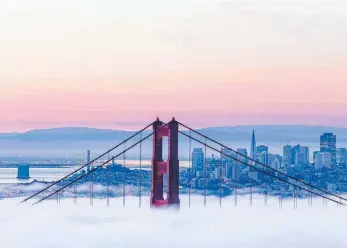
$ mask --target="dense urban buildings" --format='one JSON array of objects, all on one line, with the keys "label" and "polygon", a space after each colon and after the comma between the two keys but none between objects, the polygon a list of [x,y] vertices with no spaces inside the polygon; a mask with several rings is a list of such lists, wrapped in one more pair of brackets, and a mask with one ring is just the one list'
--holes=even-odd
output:
[{"label": "dense urban buildings", "polygon": [[332,133],[324,133],[324,134],[320,136],[320,152],[327,152],[331,154],[331,162],[332,166],[335,166],[336,164],[336,135],[335,135]]},{"label": "dense urban buildings", "polygon": [[[255,131],[252,132],[249,154],[246,148],[238,148],[234,154],[231,150],[225,148],[221,149],[222,154],[219,158],[214,156],[206,159],[206,164],[208,171],[207,175],[202,174],[197,171],[191,171],[194,179],[194,186],[200,189],[204,185],[201,181],[202,177],[207,178],[208,188],[211,190],[216,187],[216,180],[222,181],[224,186],[230,189],[236,185],[241,188],[252,185],[255,187],[261,187],[265,182],[275,189],[278,188],[278,182],[270,177],[263,174],[255,169],[250,169],[247,164],[254,166],[265,171],[267,170],[263,165],[295,177],[306,181],[321,188],[330,189],[343,191],[347,191],[347,179],[342,172],[347,169],[347,148],[336,148],[336,136],[332,133],[325,133],[320,136],[320,151],[313,151],[311,158],[309,147],[298,144],[294,145],[287,144],[283,148],[283,155],[269,153],[269,147],[262,144],[257,145]],[[193,149],[192,158],[193,168],[202,168],[205,154],[201,148]],[[258,162],[251,162],[250,159]],[[183,172],[183,182],[185,181]]]},{"label": "dense urban buildings", "polygon": [[201,172],[204,171],[204,159],[205,161],[204,153],[202,149],[203,148],[194,148],[192,154],[192,166],[193,170],[197,172]]},{"label": "dense urban buildings", "polygon": [[347,159],[347,149],[345,148],[338,148],[336,154],[336,162],[338,166],[342,168],[346,167]]},{"label": "dense urban buildings", "polygon": [[[221,155],[207,156],[205,148],[193,148],[190,155],[191,167],[180,167],[180,183],[182,194],[187,188],[192,188],[196,192],[208,190],[209,194],[220,194],[227,195],[232,193],[236,188],[242,189],[247,193],[250,187],[255,191],[261,192],[265,191],[275,195],[280,193],[289,196],[293,194],[293,188],[261,172],[265,172],[276,175],[280,172],[307,182],[316,187],[336,192],[347,192],[347,148],[336,148],[336,136],[331,133],[325,133],[316,139],[320,144],[320,151],[310,151],[309,147],[298,144],[287,144],[283,146],[283,154],[277,154],[271,153],[271,148],[263,144],[257,144],[255,130],[250,138],[250,149],[244,148],[236,148],[235,152],[227,148],[221,148]],[[102,167],[94,172],[92,176],[87,176],[78,181],[78,185],[89,182],[105,185],[121,186],[123,182],[128,185],[135,186],[132,190],[138,189],[141,176],[142,193],[150,192],[151,174],[150,170],[139,170],[139,168],[128,168],[116,163],[114,159],[107,167]],[[18,178],[27,178],[29,174],[29,166],[20,165],[18,169]],[[77,177],[90,171],[91,166],[87,166],[85,170],[73,175],[69,180]],[[91,161],[90,151],[87,151],[87,162]],[[295,193],[300,196],[300,190]],[[139,192],[131,192],[136,195]],[[271,171],[272,168],[278,172]]]}]

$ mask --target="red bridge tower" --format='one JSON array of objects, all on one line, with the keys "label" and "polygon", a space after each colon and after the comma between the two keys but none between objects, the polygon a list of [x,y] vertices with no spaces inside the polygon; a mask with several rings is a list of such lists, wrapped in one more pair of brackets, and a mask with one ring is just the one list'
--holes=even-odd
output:
[{"label": "red bridge tower", "polygon": [[[153,139],[153,148],[152,171],[151,205],[157,207],[165,205],[176,205],[178,208],[180,203],[179,194],[179,171],[178,148],[178,124],[173,117],[173,120],[167,124],[164,124],[158,119],[153,125],[154,134]],[[163,141],[163,137],[168,137],[168,161],[163,161],[162,155]],[[163,192],[163,175],[167,173],[167,199],[164,199]]]}]

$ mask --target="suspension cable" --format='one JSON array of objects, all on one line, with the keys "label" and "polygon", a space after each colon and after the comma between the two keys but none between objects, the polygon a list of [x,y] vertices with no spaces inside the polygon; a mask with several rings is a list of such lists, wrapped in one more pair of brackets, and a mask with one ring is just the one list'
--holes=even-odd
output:
[{"label": "suspension cable", "polygon": [[273,168],[257,161],[254,159],[246,156],[232,149],[213,139],[212,139],[205,135],[185,125],[180,122],[178,122],[179,124],[180,125],[189,130],[203,137],[204,138],[209,140],[225,148],[230,150],[234,153],[248,159],[249,160],[261,166],[271,170],[283,176],[287,177],[291,179],[296,180],[300,183],[304,184],[306,186],[310,186],[314,189],[324,193],[336,197],[345,201],[347,201],[347,198],[342,197],[324,190],[314,186],[302,180],[296,178]]},{"label": "suspension cable", "polygon": [[29,197],[25,199],[20,203],[22,203],[31,199],[41,193],[56,185],[62,181],[67,178],[84,168],[90,165],[107,154],[111,152],[122,145],[126,142],[130,140],[134,137],[136,136],[147,129],[148,128],[153,125],[154,122],[151,123],[139,131],[132,135],[128,138],[123,141],[114,147],[110,149],[96,158],[87,163],[81,167],[72,172],[60,179],[61,180],[56,181],[49,186]]},{"label": "suspension cable", "polygon": [[[52,193],[38,201],[31,205],[33,206],[40,202],[45,200],[53,195],[58,193],[63,190],[67,187],[76,182],[87,176],[92,173],[97,169],[98,169],[106,164],[112,160],[107,160],[100,165],[94,168],[85,174],[83,174],[76,178],[66,185],[64,186],[60,189]],[[148,135],[125,150],[113,157],[116,158],[117,158],[137,145],[153,135],[153,132]]]},{"label": "suspension cable", "polygon": [[[209,145],[206,144],[206,146],[213,150],[230,158],[240,163],[258,171],[271,177],[275,178],[280,181],[284,182],[290,185],[295,186],[295,184],[285,180],[266,171],[262,171],[262,170],[252,165],[246,163],[221,151],[219,151],[213,147]],[[320,194],[312,191],[309,191],[313,194],[317,196],[323,197],[324,199],[332,201],[332,202],[339,203],[339,202],[335,200]],[[191,139],[199,143],[204,145],[205,143],[193,137],[191,137]],[[300,186],[298,186],[296,187],[302,190],[306,191],[308,190]],[[188,137],[190,136],[186,134],[181,131],[178,132],[184,135],[184,136]],[[346,204],[342,203],[342,205],[346,206]]]}]

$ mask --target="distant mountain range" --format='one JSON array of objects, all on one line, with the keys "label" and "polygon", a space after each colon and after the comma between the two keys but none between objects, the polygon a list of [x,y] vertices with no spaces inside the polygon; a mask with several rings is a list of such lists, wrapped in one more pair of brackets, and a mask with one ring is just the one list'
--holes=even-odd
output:
[{"label": "distant mountain range", "polygon": [[[283,125],[256,125],[254,126],[215,127],[204,128],[196,130],[212,138],[222,141],[250,141],[252,131],[255,130],[257,141],[264,142],[319,142],[319,136],[325,132],[332,132],[337,135],[337,140],[343,142],[347,141],[347,128],[340,128],[324,126]],[[60,128],[35,130],[22,133],[0,133],[0,140],[14,140],[26,142],[35,141],[99,141],[122,140],[130,136],[136,132],[130,131],[104,129],[98,129],[82,127],[64,127]],[[150,131],[146,131],[146,133],[150,133]]]},{"label": "distant mountain range", "polygon": [[[85,157],[86,151],[88,149],[92,150],[93,155],[100,154],[118,144],[135,133],[134,131],[128,131],[79,127],[69,127],[65,128],[57,128],[51,129],[35,130],[23,133],[10,133],[0,134],[0,156],[39,157]],[[309,145],[311,152],[319,149],[320,135],[325,132],[332,132],[337,135],[337,147],[347,147],[347,128],[341,128],[321,126],[281,125],[257,125],[255,126],[213,127],[197,129],[201,133],[222,143],[230,147],[237,148],[245,148],[250,149],[251,137],[252,131],[255,129],[257,144],[269,145],[270,152],[275,153],[282,154],[284,144],[296,144]],[[182,158],[188,158],[189,144],[184,136],[179,136],[179,153]],[[148,139],[142,147],[142,153],[147,159],[151,159],[152,153],[151,139]],[[139,154],[137,147],[126,153],[132,158],[137,159]],[[127,145],[133,144],[140,139],[138,135],[132,142],[128,142]],[[192,147],[201,147],[201,144],[192,141]],[[152,131],[148,130],[143,135],[143,137]],[[209,155],[217,152],[210,150]],[[214,148],[220,149],[218,145]],[[193,137],[198,137],[195,133]],[[203,138],[199,139],[204,142]],[[164,154],[166,149],[164,146]]]}]

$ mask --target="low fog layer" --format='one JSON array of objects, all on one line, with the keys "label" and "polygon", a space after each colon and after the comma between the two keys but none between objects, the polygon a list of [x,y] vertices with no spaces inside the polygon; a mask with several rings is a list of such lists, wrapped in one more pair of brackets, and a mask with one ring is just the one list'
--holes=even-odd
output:
[{"label": "low fog layer", "polygon": [[54,200],[31,207],[27,205],[18,205],[19,199],[4,200],[0,201],[0,233],[1,247],[7,248],[40,247],[140,247],[253,247],[264,247],[268,248],[287,247],[305,248],[310,247],[318,248],[323,247],[347,247],[347,240],[344,233],[347,228],[347,207],[337,207],[333,202],[324,207],[321,199],[314,199],[313,207],[309,207],[307,199],[298,201],[298,209],[293,211],[293,202],[289,200],[284,202],[281,211],[278,206],[278,199],[270,198],[265,208],[263,196],[255,196],[253,207],[249,207],[249,195],[238,198],[238,208],[234,207],[234,197],[222,199],[222,208],[220,208],[218,198],[207,198],[207,209],[203,205],[203,197],[195,195],[192,199],[192,208],[188,209],[188,196],[182,196],[182,208],[178,211],[172,210],[151,210],[148,206],[148,197],[143,197],[143,208],[138,210],[139,198],[126,198],[126,209],[122,205],[122,199],[112,199],[108,209],[105,200],[94,200],[94,207],[90,206],[89,199],[78,199],[78,203],[75,207],[72,199],[64,200],[58,206]]}]

